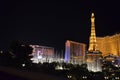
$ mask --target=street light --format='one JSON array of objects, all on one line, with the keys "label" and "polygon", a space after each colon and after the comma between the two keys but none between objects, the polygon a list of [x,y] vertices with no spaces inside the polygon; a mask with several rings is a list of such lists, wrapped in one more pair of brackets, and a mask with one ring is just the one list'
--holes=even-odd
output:
[{"label": "street light", "polygon": [[86,79],[87,79],[87,76],[84,76],[81,78]]},{"label": "street light", "polygon": [[107,76],[104,77],[106,80],[110,78]]},{"label": "street light", "polygon": [[115,77],[116,80],[119,80],[120,78],[119,77]]}]

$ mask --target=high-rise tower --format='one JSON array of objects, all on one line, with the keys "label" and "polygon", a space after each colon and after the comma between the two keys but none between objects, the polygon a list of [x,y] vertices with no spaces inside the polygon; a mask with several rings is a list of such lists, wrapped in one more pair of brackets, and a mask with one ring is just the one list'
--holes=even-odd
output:
[{"label": "high-rise tower", "polygon": [[88,52],[86,55],[87,59],[86,58],[87,62],[86,60],[88,66],[88,70],[93,71],[97,72],[95,71],[101,71],[101,65],[100,67],[101,63],[101,59],[100,61],[101,57],[101,52],[99,50],[95,50],[98,48],[96,48],[97,46],[96,39],[95,26],[95,20],[94,13],[92,13],[91,18],[91,32],[89,45]]},{"label": "high-rise tower", "polygon": [[96,51],[96,39],[95,26],[95,20],[94,13],[92,13],[91,18],[91,32],[89,45],[89,49],[87,50],[92,51]]}]

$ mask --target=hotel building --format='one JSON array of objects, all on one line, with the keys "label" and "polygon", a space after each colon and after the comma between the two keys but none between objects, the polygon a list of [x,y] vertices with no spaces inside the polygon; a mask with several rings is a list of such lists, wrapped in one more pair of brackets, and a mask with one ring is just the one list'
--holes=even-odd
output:
[{"label": "hotel building", "polygon": [[33,49],[33,54],[32,52],[33,58],[33,62],[35,63],[37,63],[42,62],[40,63],[47,62],[52,62],[54,57],[54,48],[52,47],[43,46],[35,45],[30,45]]},{"label": "hotel building", "polygon": [[66,41],[65,50],[65,62],[76,64],[80,64],[85,63],[85,54],[86,48],[86,44],[73,41],[68,40]]},{"label": "hotel building", "polygon": [[98,37],[96,38],[97,42],[97,49],[101,51],[102,52],[102,56],[107,56],[111,54],[112,55],[116,56],[120,56],[120,34],[114,34],[116,35],[102,37]]}]

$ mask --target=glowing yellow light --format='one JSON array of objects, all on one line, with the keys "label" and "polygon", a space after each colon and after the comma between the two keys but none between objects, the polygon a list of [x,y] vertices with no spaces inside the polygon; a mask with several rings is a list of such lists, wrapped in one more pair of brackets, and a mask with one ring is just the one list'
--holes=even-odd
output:
[{"label": "glowing yellow light", "polygon": [[94,13],[92,13],[92,17],[94,17]]}]

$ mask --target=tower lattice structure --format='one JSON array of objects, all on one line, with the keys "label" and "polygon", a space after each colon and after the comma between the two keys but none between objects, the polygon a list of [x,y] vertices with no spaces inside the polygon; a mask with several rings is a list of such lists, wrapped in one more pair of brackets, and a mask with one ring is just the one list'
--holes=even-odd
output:
[{"label": "tower lattice structure", "polygon": [[86,59],[88,67],[88,70],[96,72],[97,71],[101,71],[101,65],[100,67],[101,63],[100,62],[101,52],[95,49],[97,49],[96,37],[95,26],[95,20],[94,13],[92,13],[91,18],[91,32],[89,45],[88,52],[86,55],[86,58],[88,59]]},{"label": "tower lattice structure", "polygon": [[96,38],[95,25],[95,20],[94,13],[92,13],[91,18],[91,32],[90,39],[89,46],[88,50],[91,51],[96,51],[96,46],[97,46],[96,42]]}]

